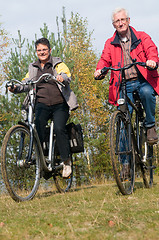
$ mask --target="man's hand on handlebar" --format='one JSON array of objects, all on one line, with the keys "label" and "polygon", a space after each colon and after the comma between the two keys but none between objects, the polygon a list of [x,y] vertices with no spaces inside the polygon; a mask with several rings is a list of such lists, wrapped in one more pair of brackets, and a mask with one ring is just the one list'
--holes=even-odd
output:
[{"label": "man's hand on handlebar", "polygon": [[99,69],[95,71],[94,76],[96,78],[98,78],[101,74],[101,69]]},{"label": "man's hand on handlebar", "polygon": [[152,60],[147,60],[146,62],[146,66],[149,68],[153,69],[156,68],[156,62]]},{"label": "man's hand on handlebar", "polygon": [[96,70],[94,74],[94,78],[97,80],[100,80],[104,78],[105,76],[106,75],[102,73],[102,69],[97,69],[99,70]]}]

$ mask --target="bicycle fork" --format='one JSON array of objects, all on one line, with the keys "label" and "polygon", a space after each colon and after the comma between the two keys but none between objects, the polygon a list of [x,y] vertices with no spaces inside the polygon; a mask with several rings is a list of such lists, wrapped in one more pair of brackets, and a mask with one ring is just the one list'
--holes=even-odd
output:
[{"label": "bicycle fork", "polygon": [[54,147],[55,147],[53,143],[53,137],[54,125],[53,121],[51,121],[50,130],[49,145],[49,152],[48,156],[49,158],[49,163],[48,168],[51,172],[53,167],[52,164],[53,166],[52,162],[53,154],[52,154],[54,151]]},{"label": "bicycle fork", "polygon": [[21,159],[22,155],[22,153],[24,146],[25,135],[22,131],[20,139],[19,150],[18,159],[16,163],[18,167],[29,167],[32,162],[31,155],[32,157],[33,142],[34,136],[33,131],[33,127],[30,123],[29,127],[30,131],[30,138],[28,152],[28,156],[27,154],[26,159]]},{"label": "bicycle fork", "polygon": [[55,171],[63,168],[63,166],[64,165],[60,164],[56,166],[55,165],[55,145],[54,138],[55,140],[54,135],[54,124],[52,119],[50,127],[50,132],[49,147],[49,163],[48,168],[51,172],[53,170]]}]

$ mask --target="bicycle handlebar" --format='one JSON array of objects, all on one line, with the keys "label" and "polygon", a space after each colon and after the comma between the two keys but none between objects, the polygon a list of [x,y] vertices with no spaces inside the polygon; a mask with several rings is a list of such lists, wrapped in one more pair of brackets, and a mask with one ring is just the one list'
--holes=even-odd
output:
[{"label": "bicycle handlebar", "polygon": [[44,77],[46,82],[50,82],[48,81],[52,80],[57,83],[64,87],[65,87],[65,84],[64,84],[56,79],[57,78],[53,76],[53,75],[49,73],[45,73],[41,75],[37,80],[33,81],[32,79],[27,81],[28,82],[22,82],[16,79],[12,79],[6,83],[6,89],[9,87],[13,88],[12,89],[14,88],[14,84],[12,83],[17,83],[24,86],[27,85],[32,85],[37,83]]},{"label": "bicycle handlebar", "polygon": [[[102,69],[101,70],[101,74],[97,77],[94,78],[97,80],[101,79],[101,77],[102,77],[109,71],[107,70],[120,71],[126,70],[132,67],[132,66],[139,65],[145,67],[146,67],[146,63],[144,62],[133,62],[133,63],[126,65],[123,67],[117,68],[109,67],[105,67]],[[148,68],[152,70],[154,69],[150,68]]]}]

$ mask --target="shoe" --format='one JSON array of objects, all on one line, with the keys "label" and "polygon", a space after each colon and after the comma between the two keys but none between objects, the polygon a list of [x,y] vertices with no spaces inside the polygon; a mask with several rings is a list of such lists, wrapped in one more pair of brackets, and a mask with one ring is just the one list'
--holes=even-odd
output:
[{"label": "shoe", "polygon": [[72,166],[71,161],[72,160],[67,160],[67,161],[63,163],[63,168],[62,177],[65,178],[69,177],[72,172],[71,164]]},{"label": "shoe", "polygon": [[130,178],[130,168],[129,163],[124,163],[122,167],[121,174],[120,176],[123,181]]},{"label": "shoe", "polygon": [[150,128],[147,128],[147,143],[151,145],[156,144],[158,141],[158,136],[157,135],[155,126],[154,126]]}]

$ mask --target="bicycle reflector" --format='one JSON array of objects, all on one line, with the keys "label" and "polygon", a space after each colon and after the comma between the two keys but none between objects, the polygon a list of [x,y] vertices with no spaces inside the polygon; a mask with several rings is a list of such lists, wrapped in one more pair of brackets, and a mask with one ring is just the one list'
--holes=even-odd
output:
[{"label": "bicycle reflector", "polygon": [[24,110],[21,110],[22,117],[24,120],[25,122],[27,119],[27,114],[26,110],[22,109]]},{"label": "bicycle reflector", "polygon": [[123,105],[125,103],[125,99],[121,98],[117,100],[117,102],[119,105]]}]

